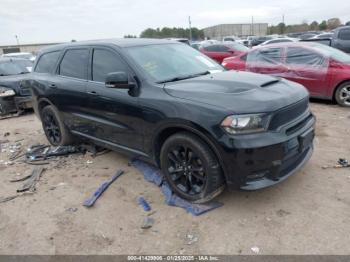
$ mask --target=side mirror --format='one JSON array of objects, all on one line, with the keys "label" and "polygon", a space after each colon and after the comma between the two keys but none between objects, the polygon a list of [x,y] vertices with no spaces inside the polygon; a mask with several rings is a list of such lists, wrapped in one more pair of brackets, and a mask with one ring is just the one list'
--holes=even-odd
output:
[{"label": "side mirror", "polygon": [[129,82],[129,77],[127,73],[123,72],[113,72],[106,75],[105,86],[109,88],[110,88],[129,89],[133,87],[135,87],[135,83],[133,83]]}]

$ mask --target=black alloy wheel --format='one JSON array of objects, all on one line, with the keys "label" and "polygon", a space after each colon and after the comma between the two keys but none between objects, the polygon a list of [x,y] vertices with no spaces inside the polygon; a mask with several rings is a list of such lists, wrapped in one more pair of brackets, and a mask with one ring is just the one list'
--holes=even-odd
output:
[{"label": "black alloy wheel", "polygon": [[225,182],[222,170],[217,160],[217,158],[207,143],[195,135],[187,132],[180,132],[169,137],[164,143],[161,149],[160,156],[160,163],[162,171],[169,185],[175,194],[182,198],[195,203],[201,203],[208,202],[222,192],[225,186]]},{"label": "black alloy wheel", "polygon": [[202,161],[196,153],[188,146],[183,145],[172,148],[168,155],[168,164],[167,168],[170,175],[170,178],[175,186],[184,193],[191,195],[196,195],[202,193],[204,187],[207,179],[204,167]]},{"label": "black alloy wheel", "polygon": [[62,137],[62,136],[58,121],[56,118],[56,117],[52,111],[48,110],[44,110],[44,112],[42,114],[42,121],[45,133],[47,138],[51,144],[55,145],[59,145],[61,141]]}]

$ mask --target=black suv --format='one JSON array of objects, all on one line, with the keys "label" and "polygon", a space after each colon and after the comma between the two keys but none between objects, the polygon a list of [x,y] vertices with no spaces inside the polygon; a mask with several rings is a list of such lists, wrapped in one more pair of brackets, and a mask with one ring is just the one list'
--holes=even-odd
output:
[{"label": "black suv", "polygon": [[75,143],[77,138],[90,140],[98,145],[145,159],[160,167],[173,190],[180,196],[194,202],[205,202],[220,193],[226,185],[247,190],[253,190],[273,185],[285,179],[303,166],[312,155],[315,120],[309,108],[307,91],[302,85],[269,76],[243,72],[225,71],[220,65],[187,45],[168,40],[122,39],[69,43],[48,48],[39,53],[31,80],[27,83],[32,89],[35,111],[40,118],[48,140],[54,145],[64,145]]}]

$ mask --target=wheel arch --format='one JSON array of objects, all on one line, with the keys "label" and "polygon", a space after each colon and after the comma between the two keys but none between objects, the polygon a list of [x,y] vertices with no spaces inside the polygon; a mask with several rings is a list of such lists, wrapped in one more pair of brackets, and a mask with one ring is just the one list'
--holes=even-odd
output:
[{"label": "wheel arch", "polygon": [[332,101],[335,102],[336,102],[335,96],[336,94],[337,89],[342,85],[343,85],[343,84],[348,82],[350,85],[350,79],[347,79],[342,81],[336,85],[332,92],[333,92],[332,97]]},{"label": "wheel arch", "polygon": [[40,98],[39,100],[38,98],[37,108],[38,114],[38,116],[41,120],[41,112],[43,108],[49,105],[50,105],[54,106],[52,102],[49,99],[45,98]]},{"label": "wheel arch", "polygon": [[226,172],[224,162],[221,156],[220,152],[213,136],[204,128],[190,121],[179,123],[172,123],[164,126],[158,129],[158,132],[154,136],[152,142],[153,150],[153,154],[155,162],[160,166],[160,153],[162,146],[166,140],[170,136],[180,132],[187,132],[192,134],[196,136],[209,145],[209,147],[215,155],[220,165],[226,179]]}]

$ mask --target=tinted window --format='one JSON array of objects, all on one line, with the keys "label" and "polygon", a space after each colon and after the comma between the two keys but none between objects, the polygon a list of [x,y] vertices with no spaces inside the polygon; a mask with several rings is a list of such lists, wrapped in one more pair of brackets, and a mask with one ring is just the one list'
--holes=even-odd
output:
[{"label": "tinted window", "polygon": [[75,49],[73,50],[68,50],[65,54],[60,65],[59,73],[63,76],[72,77],[82,79],[87,79],[87,68],[89,56],[89,51],[86,49]]},{"label": "tinted window", "polygon": [[206,51],[213,52],[226,52],[230,49],[229,48],[223,45],[210,45],[212,46],[208,46],[204,48]]},{"label": "tinted window", "polygon": [[287,52],[287,56],[286,63],[289,64],[293,64],[314,65],[320,65],[324,62],[324,57],[317,53],[310,51],[310,50],[298,47],[290,47]]},{"label": "tinted window", "polygon": [[344,40],[350,40],[350,29],[343,29],[339,31],[339,39]]},{"label": "tinted window", "polygon": [[114,53],[107,50],[95,49],[93,55],[92,77],[92,80],[100,82],[105,82],[106,76],[108,73],[115,72],[119,72],[121,71],[126,72],[128,71],[126,66],[118,55],[114,54]]},{"label": "tinted window", "polygon": [[61,51],[55,51],[57,52],[52,52],[44,54],[40,57],[35,69],[35,72],[42,73],[51,73],[53,70],[57,62],[60,52]]},{"label": "tinted window", "polygon": [[280,63],[281,61],[282,49],[280,48],[269,48],[267,49],[260,49],[256,51],[249,53],[248,58],[249,61],[252,62],[260,62],[273,64]]}]

